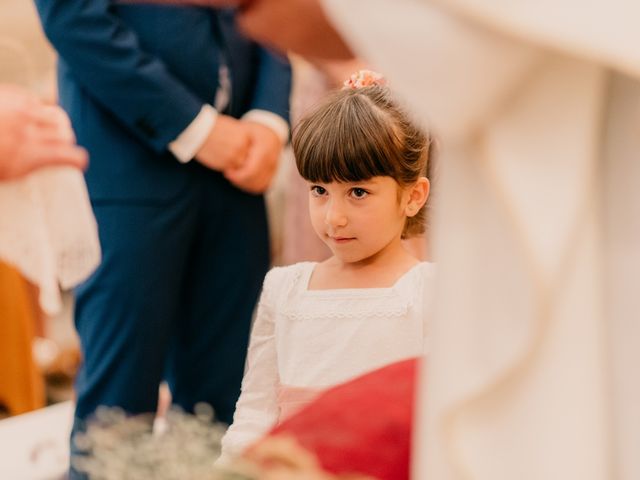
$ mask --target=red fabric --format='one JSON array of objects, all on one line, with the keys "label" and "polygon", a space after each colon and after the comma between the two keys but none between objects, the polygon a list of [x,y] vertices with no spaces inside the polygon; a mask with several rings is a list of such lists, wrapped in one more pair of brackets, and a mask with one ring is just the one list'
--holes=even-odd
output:
[{"label": "red fabric", "polygon": [[365,474],[384,480],[407,480],[409,476],[411,441],[417,359],[410,359],[389,365],[332,388],[323,393],[312,403],[273,429],[269,435],[285,433],[294,437],[305,448],[315,453],[324,469],[335,474],[358,473]]}]

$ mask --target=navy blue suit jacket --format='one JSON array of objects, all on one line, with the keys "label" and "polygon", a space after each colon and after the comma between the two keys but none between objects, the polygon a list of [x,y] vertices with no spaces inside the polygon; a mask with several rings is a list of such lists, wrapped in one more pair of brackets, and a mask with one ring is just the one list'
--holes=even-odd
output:
[{"label": "navy blue suit jacket", "polygon": [[167,145],[189,125],[205,103],[213,104],[218,84],[218,68],[222,52],[228,59],[232,76],[232,100],[225,113],[238,117],[250,109],[265,109],[287,119],[291,72],[287,62],[239,35],[233,27],[233,12],[195,7],[120,4],[109,0],[35,0],[45,32],[59,54],[59,80],[60,102],[70,115],[79,143],[90,151],[90,164],[86,177],[92,200],[139,201],[168,201],[182,189],[197,165],[181,165],[167,150]]}]

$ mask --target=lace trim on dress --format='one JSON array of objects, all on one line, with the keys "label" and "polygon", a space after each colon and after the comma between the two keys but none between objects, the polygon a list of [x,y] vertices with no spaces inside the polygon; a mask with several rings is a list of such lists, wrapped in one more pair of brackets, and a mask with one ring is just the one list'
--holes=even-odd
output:
[{"label": "lace trim on dress", "polygon": [[19,180],[3,182],[0,186],[0,259],[15,266],[27,279],[37,285],[40,291],[39,298],[40,305],[46,314],[56,314],[61,307],[60,289],[70,289],[90,275],[100,262],[100,248],[97,227],[82,174],[70,167],[56,167],[36,171]]},{"label": "lace trim on dress", "polygon": [[[288,283],[284,289],[286,297],[280,299],[280,305],[287,305],[283,309],[283,315],[291,319],[300,320],[323,319],[331,318],[338,319],[359,319],[364,316],[382,318],[404,316],[412,306],[415,289],[422,289],[422,277],[413,273],[423,265],[414,267],[402,277],[398,281],[393,287],[385,288],[342,289],[330,290],[307,290],[308,281],[316,264],[312,262],[306,262],[293,266]],[[310,300],[313,305],[313,309],[309,308]]]},{"label": "lace trim on dress", "polygon": [[364,316],[371,317],[394,317],[406,315],[411,303],[396,293],[391,295],[363,296],[337,296],[329,298],[316,299],[313,311],[308,309],[309,302],[301,302],[297,299],[293,300],[288,308],[284,309],[283,315],[291,319],[302,320],[335,318],[342,319],[360,319]]}]

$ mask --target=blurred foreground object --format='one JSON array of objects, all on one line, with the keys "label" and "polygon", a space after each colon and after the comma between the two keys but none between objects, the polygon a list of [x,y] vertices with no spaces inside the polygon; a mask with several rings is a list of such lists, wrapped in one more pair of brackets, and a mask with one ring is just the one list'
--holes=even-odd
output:
[{"label": "blurred foreground object", "polygon": [[405,480],[409,478],[409,465],[417,360],[408,359],[381,368],[326,391],[311,404],[283,422],[247,451],[243,457],[222,468],[212,466],[219,453],[223,427],[212,423],[212,409],[200,403],[195,416],[171,409],[161,425],[152,430],[153,417],[147,415],[127,416],[118,408],[101,408],[89,423],[86,433],[74,436],[75,445],[86,455],[74,458],[75,466],[88,474],[92,480],[120,480],[127,478],[222,480],[230,479],[283,480],[328,480],[351,479]]},{"label": "blurred foreground object", "polygon": [[89,201],[86,187],[81,172],[69,167],[57,167],[48,169],[37,170],[19,181],[0,182],[0,258],[16,267],[25,277],[40,288],[39,302],[44,312],[51,315],[57,313],[62,306],[60,289],[70,289],[86,278],[100,264],[100,247],[96,223]]},{"label": "blurred foreground object", "polygon": [[60,288],[69,289],[89,275],[97,266],[100,260],[100,250],[95,221],[80,168],[86,165],[86,152],[75,145],[75,138],[66,114],[58,107],[45,105],[20,87],[0,86],[0,258],[15,267],[30,281],[40,288],[40,304],[45,313],[54,315],[61,307]]},{"label": "blurred foreground object", "polygon": [[55,405],[0,421],[0,443],[2,450],[0,465],[0,478],[10,480],[58,480],[66,477],[69,457],[68,441],[70,428],[73,416],[72,402],[64,402]]},{"label": "blurred foreground object", "polygon": [[59,107],[44,104],[28,91],[20,87],[0,84],[0,258],[18,269],[25,278],[40,288],[40,306],[46,314],[56,314],[61,307],[60,288],[69,289],[87,277],[100,263],[100,250],[96,226],[81,170],[86,166],[87,152],[75,145],[75,138],[68,117]]},{"label": "blurred foreground object", "polygon": [[414,479],[532,480],[558,478],[589,480],[635,480],[640,478],[640,380],[636,371],[640,358],[640,297],[636,291],[640,280],[640,60],[639,3],[626,0],[507,2],[484,0],[323,0],[324,10],[357,53],[387,75],[389,81],[442,141],[440,196],[433,233],[439,271],[436,316],[431,326],[431,351],[420,395]]},{"label": "blurred foreground object", "polygon": [[[210,407],[200,403],[196,408],[196,416],[174,409],[169,410],[161,429],[152,430],[153,414],[145,414],[128,416],[119,408],[100,407],[89,421],[85,432],[75,434],[72,440],[79,451],[84,454],[73,456],[72,463],[76,469],[87,474],[91,480],[121,480],[125,478],[137,479],[172,480],[184,479],[205,480],[222,480],[226,478],[225,474],[215,469],[213,463],[220,453],[219,444],[225,429],[220,425],[212,423],[213,413]],[[243,477],[232,477],[238,479]]]},{"label": "blurred foreground object", "polygon": [[27,283],[16,270],[0,261],[0,404],[10,416],[20,414],[43,407],[45,403],[45,396],[43,379],[34,361],[32,353],[32,341],[34,336],[35,322],[35,312],[30,298]]},{"label": "blurred foreground object", "polygon": [[353,51],[337,32],[332,23],[328,21],[322,3],[316,0],[156,0],[124,0],[130,3],[150,3],[206,6],[211,8],[230,7],[238,7],[238,23],[244,32],[257,41],[275,48],[283,52],[291,51],[311,59],[324,60],[328,59],[345,60],[354,58]]},{"label": "blurred foreground object", "polygon": [[[264,438],[246,452],[245,457],[267,467],[284,468],[289,463],[303,467],[313,468],[314,456],[324,471],[332,474],[369,476],[383,480],[405,480],[409,478],[409,471],[416,377],[418,359],[408,359],[383,367],[328,390],[315,399],[311,404],[277,426]],[[281,440],[288,437],[293,440]]]}]

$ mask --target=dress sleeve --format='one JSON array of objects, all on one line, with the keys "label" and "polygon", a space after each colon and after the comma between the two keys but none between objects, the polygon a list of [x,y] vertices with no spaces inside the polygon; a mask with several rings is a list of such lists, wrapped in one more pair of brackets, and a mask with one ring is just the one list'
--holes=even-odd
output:
[{"label": "dress sleeve", "polygon": [[245,373],[242,383],[241,392],[236,408],[233,422],[222,440],[222,454],[219,462],[225,462],[237,455],[276,424],[278,417],[277,390],[279,382],[275,334],[274,298],[276,289],[281,288],[276,271],[283,269],[274,269],[268,273],[265,279],[255,321],[251,333]]}]

